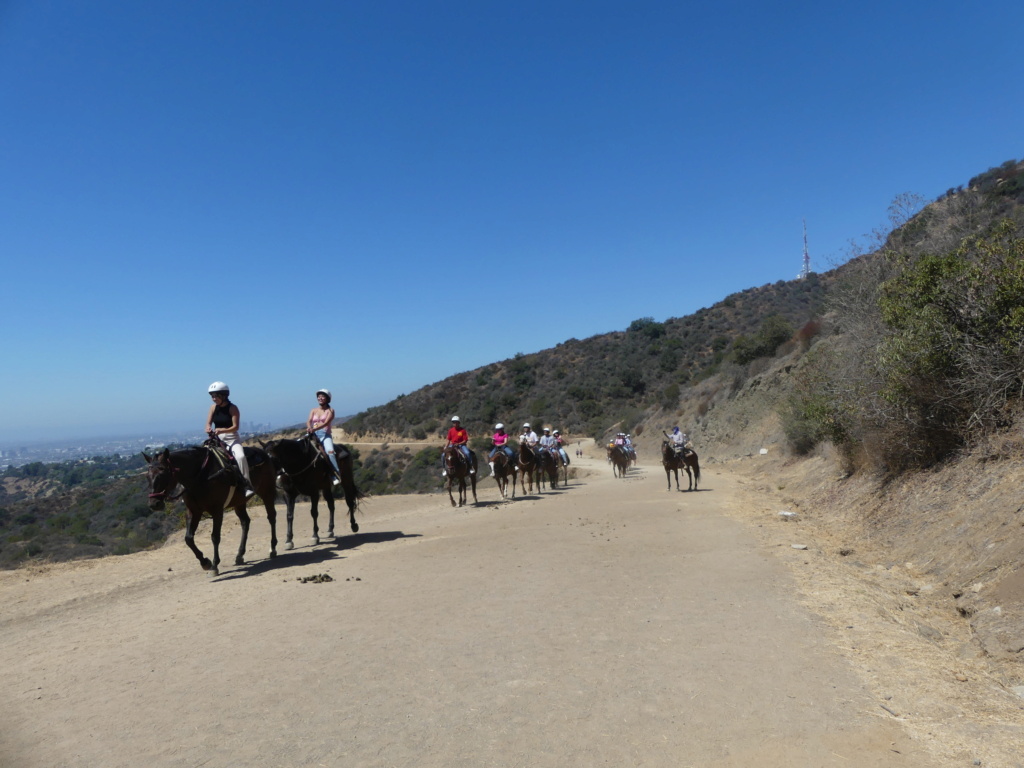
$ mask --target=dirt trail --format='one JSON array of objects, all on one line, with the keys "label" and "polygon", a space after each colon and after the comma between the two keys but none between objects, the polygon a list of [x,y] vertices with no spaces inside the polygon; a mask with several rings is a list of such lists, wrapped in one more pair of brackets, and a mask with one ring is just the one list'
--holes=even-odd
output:
[{"label": "dirt trail", "polygon": [[[661,466],[641,467],[625,480],[615,480],[601,456],[576,462],[586,474],[565,489],[502,504],[491,479],[482,479],[479,506],[453,510],[444,496],[380,497],[364,503],[360,532],[314,548],[308,544],[310,521],[305,509],[296,512],[297,549],[267,561],[268,530],[264,518],[254,517],[247,566],[231,566],[238,529],[226,525],[222,575],[207,578],[179,539],[159,550],[121,557],[0,573],[0,687],[0,765],[21,768],[64,766],[517,766],[914,767],[941,765],[883,709],[852,666],[829,643],[829,628],[803,605],[788,569],[733,512],[746,498],[739,477],[706,467],[700,493],[666,493]],[[209,527],[204,523],[197,541],[209,550]],[[321,573],[334,579],[324,584],[299,581]]]}]

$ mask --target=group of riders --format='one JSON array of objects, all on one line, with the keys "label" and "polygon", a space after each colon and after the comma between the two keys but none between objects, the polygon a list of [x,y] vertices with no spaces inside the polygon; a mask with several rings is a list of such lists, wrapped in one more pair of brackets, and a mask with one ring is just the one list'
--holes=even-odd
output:
[{"label": "group of riders", "polygon": [[[203,432],[232,456],[242,478],[246,499],[254,495],[248,464],[239,434],[240,424],[240,410],[230,399],[230,387],[222,381],[215,381],[207,388],[212,401]],[[307,434],[315,437],[322,452],[330,462],[334,474],[333,485],[341,484],[341,477],[331,430],[335,414],[330,405],[332,394],[327,388],[316,390],[317,405],[311,409],[306,422]],[[546,451],[566,466],[570,463],[560,430],[544,426],[540,437],[527,421],[520,429],[518,443],[535,451]],[[460,416],[451,417],[451,426],[448,431],[446,447],[453,446],[463,454],[472,474],[476,471],[467,431],[461,424]],[[494,429],[488,464],[494,476],[494,459],[499,451],[504,452],[513,464],[516,460],[516,454],[511,445],[512,436],[507,432],[503,423],[496,423]],[[676,425],[671,434],[665,434],[670,446],[678,457],[692,450],[688,435]],[[636,461],[636,452],[629,434],[619,431],[608,447],[621,446],[632,460]],[[442,468],[442,478],[447,472]]]},{"label": "group of riders", "polygon": [[[222,381],[215,381],[207,388],[212,402],[207,418],[204,431],[214,443],[230,453],[242,478],[246,498],[253,496],[255,492],[252,485],[249,466],[239,434],[240,424],[240,410],[230,399],[230,387]],[[316,391],[317,406],[311,409],[306,422],[307,434],[316,437],[320,449],[329,461],[333,470],[333,485],[339,485],[342,481],[331,430],[335,412],[330,406],[332,394],[326,387]]]},{"label": "group of riders", "polygon": [[[534,451],[546,451],[566,466],[570,463],[564,447],[564,438],[559,430],[546,427],[542,429],[543,435],[539,437],[527,421],[521,428],[518,441],[521,446],[525,445]],[[469,437],[467,430],[461,425],[460,417],[456,415],[451,418],[452,426],[448,429],[446,447],[455,447],[463,454],[470,468],[469,473],[475,473],[473,455],[468,445]],[[506,430],[504,424],[499,422],[494,427],[495,431],[491,438],[492,446],[489,450],[489,458],[488,462],[492,477],[494,473],[494,460],[499,451],[505,453],[511,463],[516,463],[516,454],[510,443],[513,437]],[[442,478],[447,475],[446,469],[442,468]]]}]

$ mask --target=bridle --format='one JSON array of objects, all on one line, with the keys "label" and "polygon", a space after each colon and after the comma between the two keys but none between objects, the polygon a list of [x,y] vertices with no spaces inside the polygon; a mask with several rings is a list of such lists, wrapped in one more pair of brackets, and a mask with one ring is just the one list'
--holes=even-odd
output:
[{"label": "bridle", "polygon": [[[313,458],[308,464],[301,469],[296,471],[290,472],[279,466],[277,471],[284,476],[290,478],[302,475],[314,467],[319,460],[323,458],[318,448],[312,445],[312,441],[318,439],[313,435],[307,435],[307,437],[296,441],[299,445],[306,445],[313,450]],[[280,462],[275,452],[271,455],[278,460],[274,462],[279,465]]]}]

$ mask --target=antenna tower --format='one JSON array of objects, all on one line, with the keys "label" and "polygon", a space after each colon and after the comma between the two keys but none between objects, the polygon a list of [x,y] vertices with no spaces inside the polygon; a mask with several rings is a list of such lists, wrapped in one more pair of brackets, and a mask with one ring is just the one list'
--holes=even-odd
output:
[{"label": "antenna tower", "polygon": [[801,271],[799,275],[799,279],[806,279],[810,273],[810,259],[807,241],[807,234],[806,221],[804,218],[803,223],[803,262]]}]

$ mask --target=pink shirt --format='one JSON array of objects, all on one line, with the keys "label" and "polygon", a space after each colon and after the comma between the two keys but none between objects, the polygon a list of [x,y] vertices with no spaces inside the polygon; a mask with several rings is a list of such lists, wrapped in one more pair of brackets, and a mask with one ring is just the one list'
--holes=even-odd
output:
[{"label": "pink shirt", "polygon": [[492,439],[495,446],[501,447],[506,444],[509,439],[509,434],[504,432],[500,433],[495,433]]}]

